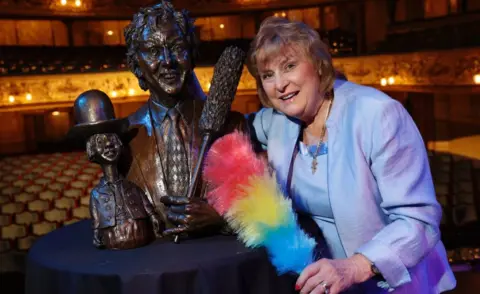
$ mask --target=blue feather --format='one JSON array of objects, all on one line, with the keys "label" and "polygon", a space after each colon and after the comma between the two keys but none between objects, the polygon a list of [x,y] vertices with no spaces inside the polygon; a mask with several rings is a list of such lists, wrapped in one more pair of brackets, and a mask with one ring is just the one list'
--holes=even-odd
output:
[{"label": "blue feather", "polygon": [[278,274],[282,274],[292,272],[300,274],[303,269],[314,261],[314,252],[316,245],[316,241],[305,233],[298,225],[292,211],[291,213],[290,221],[282,226],[274,228],[264,228],[265,237],[262,245],[267,249],[271,262],[275,267]]}]

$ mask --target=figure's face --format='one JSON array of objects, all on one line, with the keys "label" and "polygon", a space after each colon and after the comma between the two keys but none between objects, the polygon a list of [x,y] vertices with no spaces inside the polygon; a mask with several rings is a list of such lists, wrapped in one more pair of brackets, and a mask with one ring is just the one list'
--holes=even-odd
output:
[{"label": "figure's face", "polygon": [[139,66],[143,73],[147,82],[150,91],[156,92],[158,96],[178,94],[183,88],[187,74],[192,70],[191,59],[188,46],[178,26],[172,21],[170,22],[161,22],[155,29],[147,25],[144,30],[140,42],[140,51],[138,55]]},{"label": "figure's face", "polygon": [[91,140],[95,140],[92,145],[94,149],[93,151],[96,155],[96,157],[100,163],[115,163],[120,155],[121,149],[121,142],[117,135],[113,133],[109,133],[107,134],[98,134],[93,136]]},{"label": "figure's face", "polygon": [[312,121],[319,109],[321,104],[323,95],[320,92],[320,82],[319,73],[316,67],[311,60],[297,50],[293,50],[293,48],[285,48],[284,50],[280,50],[278,55],[272,58],[264,64],[259,64],[258,68],[264,91],[274,108],[287,115],[301,120],[307,122]]}]

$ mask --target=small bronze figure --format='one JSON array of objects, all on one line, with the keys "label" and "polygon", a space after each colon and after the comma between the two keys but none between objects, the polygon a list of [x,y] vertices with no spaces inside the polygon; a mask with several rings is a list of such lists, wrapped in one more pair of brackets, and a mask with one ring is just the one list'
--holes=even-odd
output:
[{"label": "small bronze figure", "polygon": [[[137,76],[141,88],[150,92],[150,97],[145,105],[129,117],[130,129],[136,133],[129,145],[129,155],[120,161],[121,171],[128,179],[144,189],[168,228],[163,234],[168,235],[187,232],[191,235],[202,234],[209,232],[218,232],[224,227],[225,223],[221,216],[203,199],[207,187],[200,179],[192,199],[186,196],[198,158],[199,147],[202,141],[202,135],[198,127],[200,118],[205,102],[205,96],[194,73],[197,46],[194,30],[193,20],[183,11],[176,11],[169,1],[164,0],[156,5],[140,9],[125,30],[125,37],[127,49],[127,59],[130,70]],[[244,130],[245,122],[242,114],[230,111],[220,135],[239,129]]]},{"label": "small bronze figure", "polygon": [[113,106],[108,96],[101,91],[91,90],[80,95],[75,102],[74,107],[75,116],[78,123],[72,129],[70,135],[87,139],[86,150],[89,160],[101,165],[104,174],[99,183],[91,192],[90,205],[90,211],[93,222],[93,243],[97,248],[118,249],[128,249],[143,246],[154,240],[156,236],[161,234],[160,221],[152,205],[142,190],[137,186],[120,175],[117,169],[117,163],[122,151],[122,143],[119,137],[124,137],[129,123],[126,119],[115,119]]}]

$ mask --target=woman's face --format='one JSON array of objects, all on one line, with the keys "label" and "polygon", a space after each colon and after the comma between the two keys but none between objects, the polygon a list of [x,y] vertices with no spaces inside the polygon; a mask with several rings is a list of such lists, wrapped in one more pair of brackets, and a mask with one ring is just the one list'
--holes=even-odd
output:
[{"label": "woman's face", "polygon": [[308,57],[293,48],[285,48],[284,50],[280,50],[278,54],[263,64],[259,64],[259,73],[263,88],[269,100],[275,109],[289,116],[294,117],[307,123],[312,122],[319,109],[322,101],[320,90],[320,82],[319,73],[316,67]]}]

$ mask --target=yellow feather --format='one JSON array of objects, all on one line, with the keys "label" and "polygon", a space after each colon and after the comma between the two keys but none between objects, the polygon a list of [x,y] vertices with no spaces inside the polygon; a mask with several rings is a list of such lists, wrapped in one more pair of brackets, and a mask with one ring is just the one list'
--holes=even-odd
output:
[{"label": "yellow feather", "polygon": [[264,234],[261,232],[265,229],[275,227],[288,222],[289,212],[291,208],[290,200],[284,198],[278,188],[275,177],[266,175],[261,177],[252,177],[249,182],[248,186],[244,187],[247,197],[237,200],[232,206],[227,215],[230,225],[239,233],[240,237],[248,243],[253,244],[260,242]]}]

